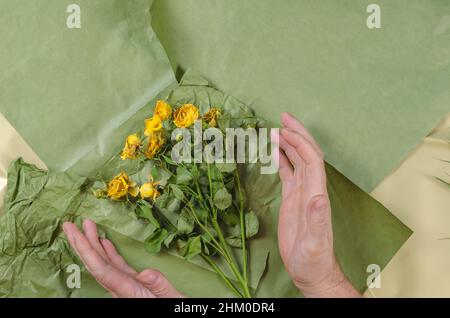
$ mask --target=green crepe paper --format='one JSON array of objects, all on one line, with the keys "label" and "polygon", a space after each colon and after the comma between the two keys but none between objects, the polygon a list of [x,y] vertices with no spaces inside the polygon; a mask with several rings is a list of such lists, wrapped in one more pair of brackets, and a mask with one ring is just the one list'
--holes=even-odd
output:
[{"label": "green crepe paper", "polygon": [[[93,219],[113,242],[129,264],[137,269],[154,268],[161,270],[181,292],[193,297],[230,297],[231,293],[215,273],[196,265],[165,253],[152,255],[145,252],[142,242],[151,229],[147,223],[136,219],[126,204],[97,199],[89,193],[90,182],[86,179],[75,176],[74,172],[66,173],[44,172],[19,160],[13,163],[9,171],[5,213],[0,219],[0,296],[79,296],[90,297],[107,295],[83,269],[82,288],[78,290],[68,290],[65,286],[66,275],[65,270],[69,264],[79,262],[69,248],[60,228],[62,220],[75,220],[79,225],[86,216]],[[383,268],[412,232],[382,206],[334,169],[327,164],[328,186],[333,212],[336,253],[345,273],[360,291],[366,289],[366,269],[369,264],[377,264]],[[255,297],[294,297],[300,295],[285,271],[278,253],[277,240],[277,222],[280,197],[280,183],[277,175],[261,175],[257,166],[248,166],[243,172],[243,180],[249,207],[259,215],[261,225],[259,234],[250,244],[252,286],[258,286]],[[137,181],[142,181],[144,173],[137,161],[127,161],[107,160],[106,154],[118,153],[122,146],[124,136],[142,128],[144,118],[150,114],[146,107],[112,133],[115,138],[109,138],[74,166],[73,170],[88,172],[100,179],[108,179],[122,168]],[[179,101],[193,102],[203,109],[220,104],[230,111],[241,115],[249,110],[240,101],[209,86],[207,81],[190,71],[183,79],[180,86],[171,92],[168,99],[172,102]],[[269,253],[266,270],[259,284],[258,280],[264,269],[267,250]],[[90,165],[108,161],[95,172]]]},{"label": "green crepe paper", "polygon": [[[17,297],[33,296],[46,297],[95,297],[108,295],[93,280],[83,267],[81,288],[73,290],[66,287],[65,283],[69,275],[67,269],[70,264],[81,264],[70,248],[61,228],[63,221],[73,221],[80,227],[84,218],[89,218],[97,223],[103,235],[111,239],[121,252],[126,250],[127,261],[135,268],[142,269],[151,267],[161,269],[170,277],[174,275],[170,269],[167,274],[165,269],[179,263],[174,256],[163,255],[150,255],[145,251],[143,242],[152,233],[153,227],[143,220],[137,219],[132,208],[125,202],[114,202],[104,199],[97,199],[92,193],[93,181],[67,173],[47,172],[25,163],[20,159],[13,162],[8,174],[8,189],[6,197],[6,213],[0,218],[0,230],[2,234],[0,254],[0,296]],[[250,261],[250,285],[256,287],[265,267],[267,252],[266,248],[259,248]],[[192,265],[185,261],[177,267],[179,271],[186,273]],[[182,286],[179,289],[195,296],[196,292]],[[208,266],[196,259],[195,263],[203,267]],[[193,279],[191,288],[198,288]],[[175,277],[173,281],[177,287],[179,283]],[[223,290],[223,296],[229,296],[227,291]]]},{"label": "green crepe paper", "polygon": [[69,29],[66,25],[68,5],[75,2],[68,0],[30,0],[26,1],[0,1],[0,37],[2,41],[0,48],[0,110],[49,168],[64,172],[98,144],[98,140],[107,137],[149,101],[166,88],[176,83],[174,75],[164,51],[150,26],[150,7],[153,0],[76,0],[81,10],[81,29]]},{"label": "green crepe paper", "polygon": [[371,191],[439,121],[449,111],[450,95],[450,26],[448,15],[450,4],[448,0],[425,1],[421,0],[381,0],[374,2],[381,7],[381,29],[367,29],[367,6],[375,1],[368,0],[325,0],[321,1],[311,0],[156,0],[152,11],[154,18],[152,24],[164,47],[174,68],[186,69],[191,67],[205,76],[217,87],[230,93],[254,108],[265,118],[278,118],[281,111],[289,111],[299,117],[318,140],[326,155],[326,160],[366,191]]}]

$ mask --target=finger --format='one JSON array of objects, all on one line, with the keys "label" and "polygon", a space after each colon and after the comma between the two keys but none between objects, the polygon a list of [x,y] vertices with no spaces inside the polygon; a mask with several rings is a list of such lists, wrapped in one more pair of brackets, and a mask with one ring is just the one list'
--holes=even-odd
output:
[{"label": "finger", "polygon": [[108,257],[101,244],[100,243],[96,224],[92,221],[88,219],[85,219],[83,223],[83,227],[84,233],[90,244],[105,261],[108,261]]},{"label": "finger", "polygon": [[86,237],[82,234],[74,224],[66,221],[63,225],[63,229],[68,239],[71,246],[75,251],[90,272],[90,269],[95,269],[105,267],[106,265],[105,259],[100,256],[97,252],[90,244]]},{"label": "finger", "polygon": [[281,130],[281,135],[289,144],[295,148],[297,152],[303,159],[307,164],[318,162],[322,162],[323,158],[322,153],[317,151],[313,145],[304,136],[289,129],[285,128]]},{"label": "finger", "polygon": [[275,162],[279,169],[279,173],[281,181],[283,182],[287,181],[293,177],[293,168],[291,164],[285,154],[280,148],[279,145],[281,136],[280,136],[278,131],[271,130],[271,137],[272,141],[275,145],[273,153],[273,158]]},{"label": "finger", "polygon": [[180,298],[185,297],[181,293],[177,291],[161,272],[152,269],[148,269],[140,273],[136,278],[153,293],[156,297],[165,298]]},{"label": "finger", "polygon": [[279,158],[279,175],[282,182],[285,182],[292,179],[294,174],[294,172],[290,162],[289,161],[287,157],[284,153],[280,151]]},{"label": "finger", "polygon": [[67,236],[70,244],[82,261],[91,275],[95,278],[97,282],[110,292],[113,296],[122,297],[131,297],[134,295],[130,295],[130,291],[134,291],[138,287],[136,282],[128,275],[112,266],[104,260],[90,244],[88,240],[78,229],[73,223],[65,222],[63,225],[63,229]]},{"label": "finger", "polygon": [[[86,263],[79,248],[77,242],[77,237],[84,236],[73,223],[69,222],[65,222],[63,225],[63,230],[65,233],[70,245],[86,267],[88,271],[92,274],[90,266],[92,266],[95,268],[102,266],[106,266],[104,259],[98,255],[97,255],[96,251],[92,248],[92,256],[87,256],[91,261]],[[118,297],[115,293],[110,290],[109,291],[114,297]],[[96,262],[99,264],[91,265],[92,262]],[[107,288],[100,283],[106,290]],[[86,251],[85,253],[83,255],[86,255]]]},{"label": "finger", "polygon": [[305,164],[304,180],[306,188],[313,194],[325,194],[327,190],[326,185],[326,176],[324,162],[322,157],[303,136],[289,130],[283,129],[281,135],[291,147],[293,147],[299,156],[304,160]]},{"label": "finger", "polygon": [[293,167],[293,169],[298,169],[304,166],[304,161],[293,146],[289,143],[287,141],[282,134],[281,136],[280,134],[279,142],[279,146],[281,150],[283,150],[290,162]]},{"label": "finger", "polygon": [[284,127],[288,128],[304,136],[313,146],[316,150],[317,152],[322,153],[322,152],[319,146],[313,137],[301,122],[298,120],[291,114],[287,112],[283,112],[281,116],[281,121]]},{"label": "finger", "polygon": [[310,243],[314,246],[319,248],[323,246],[323,244],[331,244],[330,240],[332,240],[331,210],[329,200],[327,196],[323,195],[317,195],[312,198],[309,203],[307,209],[307,222],[308,232]]},{"label": "finger", "polygon": [[126,262],[118,253],[112,242],[107,239],[101,239],[100,242],[102,246],[108,257],[111,261],[117,268],[126,272],[130,274],[135,274],[137,273],[133,268],[129,266]]}]

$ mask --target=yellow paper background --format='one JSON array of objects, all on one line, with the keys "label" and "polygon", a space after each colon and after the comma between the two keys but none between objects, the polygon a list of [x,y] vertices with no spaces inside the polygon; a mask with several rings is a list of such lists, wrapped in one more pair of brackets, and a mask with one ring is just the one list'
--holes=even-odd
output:
[{"label": "yellow paper background", "polygon": [[19,157],[23,157],[26,161],[34,164],[40,168],[46,168],[45,164],[40,159],[4,117],[0,112],[0,137],[1,135],[0,144],[0,213],[3,212],[4,195],[6,191],[7,171],[8,167],[11,162]]},{"label": "yellow paper background", "polygon": [[394,172],[383,180],[372,193],[373,197],[382,203],[403,222],[415,232],[413,234],[384,269],[381,275],[381,288],[368,290],[365,296],[386,297],[450,297],[450,240],[441,240],[450,236],[450,188],[435,180],[435,176],[450,181],[450,164],[439,160],[450,160],[450,114],[444,121],[436,128]]},{"label": "yellow paper background", "polygon": [[[381,288],[366,290],[365,297],[450,297],[450,275],[448,271],[450,267],[450,240],[441,239],[450,236],[450,188],[443,185],[435,180],[435,176],[450,179],[446,172],[450,173],[450,164],[442,162],[438,159],[450,160],[450,115],[436,128],[394,172],[383,180],[372,193],[373,197],[382,203],[403,222],[414,231],[413,235],[401,248],[381,274]],[[6,188],[7,169],[11,161],[21,156],[28,162],[35,164],[43,169],[46,166],[0,113],[0,182],[0,211],[3,211],[3,198]]]}]

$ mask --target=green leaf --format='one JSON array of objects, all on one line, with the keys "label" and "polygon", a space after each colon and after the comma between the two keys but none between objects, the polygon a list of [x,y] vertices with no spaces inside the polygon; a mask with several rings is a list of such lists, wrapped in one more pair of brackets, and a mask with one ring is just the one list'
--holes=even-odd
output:
[{"label": "green leaf", "polygon": [[236,211],[232,210],[231,210],[224,213],[221,213],[221,217],[224,223],[229,226],[235,226],[239,224],[239,215],[234,212]]},{"label": "green leaf", "polygon": [[178,185],[174,184],[171,184],[170,186],[172,190],[174,195],[178,200],[183,201],[185,197],[183,192]]},{"label": "green leaf", "polygon": [[188,169],[184,167],[179,166],[176,170],[176,183],[178,184],[182,184],[186,185],[189,184],[192,179],[192,175]]},{"label": "green leaf", "polygon": [[221,210],[226,210],[232,203],[232,197],[230,193],[224,188],[221,188],[216,192],[214,196],[213,201],[216,207]]},{"label": "green leaf", "polygon": [[209,181],[207,176],[203,175],[201,175],[198,180],[199,184],[204,186],[208,186],[209,188]]},{"label": "green leaf", "polygon": [[[244,217],[245,222],[246,238],[247,239],[253,237],[258,233],[259,229],[259,222],[257,217],[255,213],[251,211],[247,213],[246,213]],[[230,234],[230,237],[237,238],[241,239],[241,228],[240,224],[238,224],[230,228],[228,234]]]},{"label": "green leaf", "polygon": [[187,212],[183,211],[178,219],[177,223],[177,227],[178,233],[183,234],[189,234],[193,231],[194,227],[194,221],[189,215]]},{"label": "green leaf", "polygon": [[169,157],[165,155],[162,155],[162,157],[167,164],[172,165],[179,165],[175,162]]},{"label": "green leaf", "polygon": [[236,171],[236,163],[217,163],[215,164],[218,170],[223,173],[229,173],[234,171],[235,169]]},{"label": "green leaf", "polygon": [[200,174],[197,164],[194,163],[191,168],[191,174],[194,179],[199,179],[197,178],[201,175]]},{"label": "green leaf", "polygon": [[169,249],[170,245],[176,236],[176,233],[170,233],[166,238],[164,241],[164,245],[165,245],[167,249],[168,247]]},{"label": "green leaf", "polygon": [[158,167],[155,165],[154,165],[151,170],[151,176],[155,182],[156,181],[159,180],[161,175],[160,174]]},{"label": "green leaf", "polygon": [[175,212],[179,211],[181,203],[181,201],[177,198],[174,196],[168,200],[166,207],[166,208],[168,212]]},{"label": "green leaf", "polygon": [[188,261],[197,255],[201,254],[202,251],[201,236],[196,236],[194,237],[190,237],[187,242],[185,251],[184,256]]},{"label": "green leaf", "polygon": [[202,234],[201,238],[202,242],[202,246],[203,252],[205,255],[211,255],[213,254],[215,250],[214,249],[210,250],[209,247],[210,243],[212,240],[211,236],[210,235],[205,233],[206,234]]},{"label": "green leaf", "polygon": [[234,236],[230,236],[225,239],[228,245],[238,248],[242,248],[242,241],[240,237]]},{"label": "green leaf", "polygon": [[151,205],[147,202],[143,200],[139,200],[135,210],[136,215],[147,220],[153,225],[157,228],[160,228],[160,225],[157,219],[154,217],[153,212]]},{"label": "green leaf", "polygon": [[219,181],[221,182],[223,178],[223,176],[222,174],[216,166],[217,165],[210,165],[210,175],[212,180],[215,181]]},{"label": "green leaf", "polygon": [[154,182],[156,182],[161,186],[163,187],[167,185],[168,181],[172,175],[171,172],[166,169],[158,167],[159,166],[153,166],[151,172],[151,176]]},{"label": "green leaf", "polygon": [[202,235],[203,239],[206,241],[212,241],[212,239],[217,237],[218,235],[216,231],[212,226],[208,226],[207,228],[209,233],[204,232]]},{"label": "green leaf", "polygon": [[205,223],[206,219],[207,220],[209,213],[207,210],[201,207],[197,207],[196,209],[195,207],[195,213],[198,218],[201,222]]},{"label": "green leaf", "polygon": [[223,113],[218,120],[218,127],[223,131],[227,130],[226,129],[226,128],[230,128],[231,117],[229,113]]},{"label": "green leaf", "polygon": [[163,194],[156,198],[155,203],[155,205],[159,208],[163,208],[167,206],[169,199],[169,194],[168,192],[164,192]]},{"label": "green leaf", "polygon": [[187,242],[180,239],[176,241],[176,243],[178,254],[183,257],[186,253],[187,247]]},{"label": "green leaf", "polygon": [[[139,184],[143,184],[144,183],[149,182],[149,178],[151,174],[152,169],[155,167],[154,162],[150,161],[145,161],[145,162],[139,170],[134,174],[129,174],[129,175],[131,179]],[[128,168],[127,171],[129,171]]]},{"label": "green leaf", "polygon": [[250,238],[254,236],[258,233],[259,229],[259,221],[257,215],[252,211],[251,211],[246,214],[245,215],[245,224],[246,234],[246,238]]},{"label": "green leaf", "polygon": [[159,253],[161,250],[161,246],[169,234],[167,230],[165,229],[159,229],[155,231],[145,240],[144,245],[146,250],[150,253]]}]

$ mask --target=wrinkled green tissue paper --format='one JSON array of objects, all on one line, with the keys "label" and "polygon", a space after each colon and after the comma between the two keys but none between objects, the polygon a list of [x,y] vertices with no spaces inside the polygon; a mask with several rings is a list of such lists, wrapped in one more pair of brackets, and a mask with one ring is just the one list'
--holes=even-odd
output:
[{"label": "wrinkled green tissue paper", "polygon": [[[98,223],[100,228],[113,242],[129,264],[139,270],[152,267],[161,270],[181,292],[194,297],[231,297],[231,293],[215,273],[166,253],[151,255],[146,252],[142,242],[151,229],[148,224],[134,217],[127,204],[96,199],[89,191],[92,183],[88,178],[77,176],[73,173],[44,172],[17,159],[9,170],[5,213],[0,219],[0,296],[54,296],[91,297],[108,295],[92,279],[83,267],[81,289],[70,289],[65,286],[69,275],[67,267],[73,263],[81,265],[70,249],[60,227],[64,220],[71,220],[80,225],[82,219],[89,217]],[[360,291],[366,288],[366,269],[369,264],[377,264],[383,268],[412,232],[381,205],[327,164],[328,186],[333,212],[333,223],[337,256],[345,273]],[[252,285],[257,287],[255,297],[294,297],[300,295],[286,273],[279,256],[277,244],[277,221],[280,196],[280,183],[277,175],[261,175],[257,169],[249,167],[244,171],[243,180],[249,207],[259,215],[261,224],[259,235],[250,243]],[[219,104],[230,110],[245,112],[247,107],[236,99],[209,86],[207,81],[190,72],[183,79],[180,86],[171,92],[168,98],[170,102],[181,101],[192,102],[204,109]],[[149,106],[137,114],[115,132],[120,138],[114,138],[114,142],[97,146],[112,154],[120,150],[124,136],[142,128],[144,118],[148,116],[153,100]],[[139,176],[140,166],[134,161],[119,162],[109,159],[95,174],[98,179],[107,179],[122,168],[135,178]],[[97,150],[93,150],[86,162],[80,161],[78,169],[87,169],[92,158],[101,156]],[[265,264],[268,249],[269,255],[266,269]],[[264,273],[258,285],[259,277]]]},{"label": "wrinkled green tissue paper", "polygon": [[375,2],[371,0],[244,0],[156,0],[152,9],[154,29],[165,49],[174,68],[193,68],[209,79],[215,86],[235,96],[267,118],[278,118],[281,111],[289,111],[302,120],[318,141],[325,153],[327,161],[367,192],[372,191],[377,184],[400,163],[412,149],[450,111],[450,0],[383,0],[375,1],[381,10],[381,29],[369,29],[365,23],[369,15],[367,7]]}]

